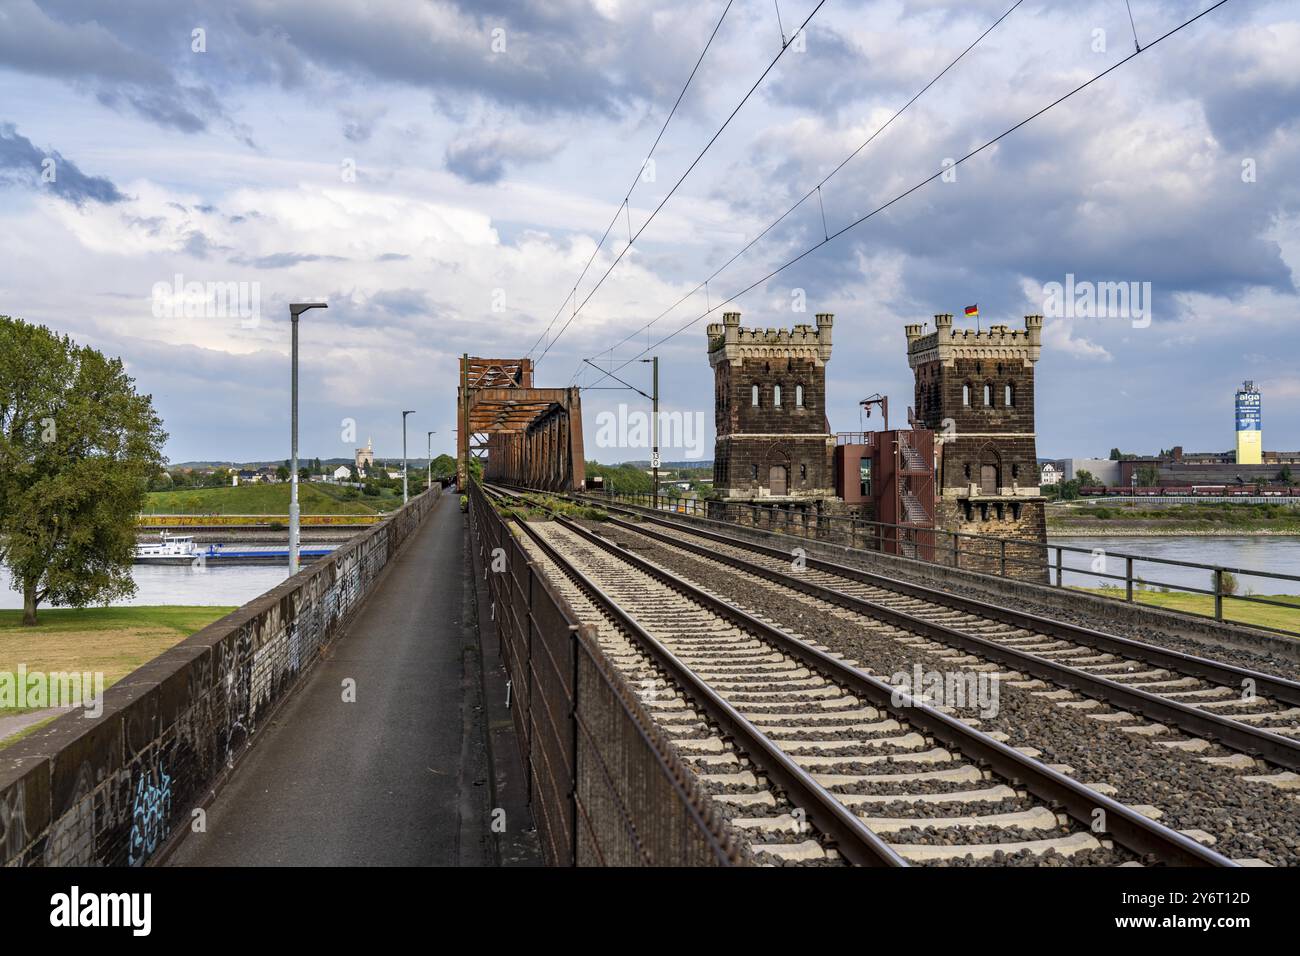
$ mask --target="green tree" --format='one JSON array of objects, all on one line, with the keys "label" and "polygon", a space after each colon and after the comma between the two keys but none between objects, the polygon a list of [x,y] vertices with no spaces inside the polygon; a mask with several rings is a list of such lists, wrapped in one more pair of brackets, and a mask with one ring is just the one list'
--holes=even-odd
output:
[{"label": "green tree", "polygon": [[1079,487],[1097,487],[1101,485],[1100,480],[1091,472],[1085,469],[1080,469],[1076,474],[1076,480]]},{"label": "green tree", "polygon": [[0,558],[24,598],[23,625],[36,625],[39,603],[79,606],[130,596],[136,589],[130,573],[135,547],[135,516],[143,509],[148,481],[163,466],[161,447],[167,436],[148,396],[137,393],[121,362],[42,327],[0,315]]},{"label": "green tree", "polygon": [[276,467],[276,477],[278,481],[283,482],[288,481],[290,476],[290,472],[288,467],[284,465]]}]

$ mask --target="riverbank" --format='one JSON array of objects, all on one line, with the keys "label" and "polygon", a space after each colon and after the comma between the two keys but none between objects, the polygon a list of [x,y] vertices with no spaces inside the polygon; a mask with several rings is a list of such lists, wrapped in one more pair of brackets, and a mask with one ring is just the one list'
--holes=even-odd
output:
[{"label": "riverbank", "polygon": [[[1300,630],[1300,595],[1251,595],[1250,596],[1289,604],[1289,607],[1278,607],[1250,602],[1232,597],[1225,597],[1223,601],[1223,615],[1225,620],[1250,626],[1263,627],[1294,632]],[[1208,616],[1214,616],[1214,596],[1170,591],[1158,591],[1142,588],[1134,590],[1134,602],[1166,610]],[[1111,598],[1124,599],[1124,590],[1118,587],[1104,588],[1070,588]]]},{"label": "riverbank", "polygon": [[[21,665],[27,673],[102,673],[105,688],[235,608],[229,606],[136,606],[75,609],[54,608],[38,610],[38,626],[22,627],[20,610],[0,610],[0,674],[16,675]],[[57,716],[60,711],[38,707],[0,707],[0,748]],[[27,721],[12,720],[26,716],[34,718]]]},{"label": "riverbank", "polygon": [[1133,506],[1113,503],[1077,502],[1049,505],[1046,518],[1049,535],[1092,536],[1300,536],[1300,508],[1282,503],[1181,503]]},{"label": "riverbank", "polygon": [[[192,488],[149,493],[142,515],[173,515],[288,516],[291,488],[289,483],[267,484],[258,483],[214,488]],[[299,503],[301,511],[315,516],[334,515],[372,516],[399,508],[402,502],[401,491],[384,488],[376,495],[366,495],[354,488],[320,482],[299,483]]]}]

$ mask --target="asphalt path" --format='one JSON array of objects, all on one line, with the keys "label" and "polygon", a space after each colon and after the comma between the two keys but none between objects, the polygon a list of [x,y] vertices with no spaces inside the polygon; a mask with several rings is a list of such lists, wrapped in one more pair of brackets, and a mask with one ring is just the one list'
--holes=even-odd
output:
[{"label": "asphalt path", "polygon": [[[488,771],[474,630],[466,626],[464,520],[454,494],[445,495],[357,614],[345,635],[335,642],[296,694],[280,709],[206,811],[206,833],[188,833],[167,862],[172,866],[339,865],[487,865],[492,863]],[[343,684],[348,677],[355,681],[356,702],[344,702]]]}]

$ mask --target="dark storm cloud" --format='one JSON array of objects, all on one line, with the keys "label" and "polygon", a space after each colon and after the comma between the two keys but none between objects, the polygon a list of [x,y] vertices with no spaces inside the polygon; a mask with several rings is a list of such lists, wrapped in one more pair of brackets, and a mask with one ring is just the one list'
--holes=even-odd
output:
[{"label": "dark storm cloud", "polygon": [[[160,125],[195,133],[219,118],[232,125],[216,93],[241,85],[274,83],[290,90],[307,84],[314,70],[399,84],[432,92],[436,101],[463,105],[467,97],[528,109],[540,115],[568,112],[620,115],[634,102],[658,102],[677,88],[696,55],[693,51],[714,16],[686,2],[679,3],[680,18],[666,19],[662,7],[631,8],[611,22],[591,0],[528,0],[505,3],[463,0],[441,7],[399,0],[373,0],[365,4],[324,0],[233,0],[218,6],[207,0],[114,4],[86,0],[13,0],[0,13],[0,66],[89,86],[103,104],[117,108],[128,107]],[[342,134],[352,142],[367,141],[377,116],[345,115]],[[191,51],[191,30],[205,29],[206,52]]]},{"label": "dark storm cloud", "polygon": [[[54,194],[77,205],[92,201],[109,204],[121,202],[125,197],[108,178],[85,175],[74,162],[66,159],[57,151],[44,152],[38,149],[10,123],[0,123],[0,179],[48,190]],[[46,182],[42,174],[47,167],[55,178]],[[45,166],[47,160],[53,161],[51,166]]]},{"label": "dark storm cloud", "polygon": [[[97,5],[80,11],[79,4],[48,3],[42,6],[30,0],[11,0],[0,12],[0,66],[22,72],[64,80],[79,86],[89,86],[100,103],[116,110],[126,106],[157,124],[190,133],[205,129],[209,120],[222,112],[213,92],[202,86],[183,84],[157,55],[158,49],[189,53],[189,29],[151,44],[133,44],[123,39],[121,25],[135,16],[147,22],[149,11]],[[52,11],[64,11],[65,18]]]}]

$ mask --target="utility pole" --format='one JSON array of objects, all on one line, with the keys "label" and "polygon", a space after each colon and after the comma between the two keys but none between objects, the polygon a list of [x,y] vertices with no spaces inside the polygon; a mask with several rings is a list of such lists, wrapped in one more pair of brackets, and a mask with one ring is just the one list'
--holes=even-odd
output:
[{"label": "utility pole", "polygon": [[407,461],[407,437],[406,422],[407,416],[414,413],[414,410],[403,410],[402,415],[403,449],[403,500],[404,506],[408,500]]},{"label": "utility pole", "polygon": [[[639,388],[620,378],[611,371],[604,370],[589,358],[582,358],[583,362],[603,372],[608,377],[612,378],[625,388],[651,400],[652,404],[652,457],[651,461],[654,486],[653,502],[656,511],[658,507],[660,458],[659,449],[659,419],[658,356],[638,360],[643,364],[652,363],[652,392],[649,396]],[[612,483],[606,487],[612,490]]]},{"label": "utility pole", "polygon": [[431,490],[431,436],[437,431],[427,431],[427,468],[426,491]]},{"label": "utility pole", "polygon": [[327,303],[290,303],[291,325],[291,486],[289,544],[290,577],[298,572],[300,564],[300,510],[298,494],[298,322],[301,313],[314,308],[328,308]]},{"label": "utility pole", "polygon": [[652,466],[654,485],[654,508],[657,512],[659,505],[659,473],[660,463],[659,440],[659,419],[658,415],[659,391],[658,377],[659,369],[658,359],[657,355],[652,358],[652,445]]}]

